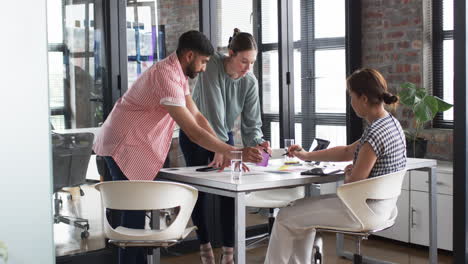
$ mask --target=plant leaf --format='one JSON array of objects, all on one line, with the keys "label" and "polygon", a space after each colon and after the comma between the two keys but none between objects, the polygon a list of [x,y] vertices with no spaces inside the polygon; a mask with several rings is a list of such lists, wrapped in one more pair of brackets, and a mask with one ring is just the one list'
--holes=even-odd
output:
[{"label": "plant leaf", "polygon": [[434,96],[434,97],[437,101],[438,107],[437,112],[443,112],[448,110],[453,107],[453,105],[445,101],[438,97]]},{"label": "plant leaf", "polygon": [[403,89],[408,90],[414,90],[416,89],[416,85],[414,83],[408,82],[404,82],[406,83],[401,84],[401,86],[399,86]]},{"label": "plant leaf", "polygon": [[433,119],[438,111],[438,102],[436,98],[433,96],[429,95],[425,97],[424,96],[422,104],[423,103],[426,104],[429,109],[430,109],[431,113],[431,120]]},{"label": "plant leaf", "polygon": [[414,110],[416,121],[422,124],[428,121],[432,120],[432,112],[430,107],[426,104],[424,100],[422,100],[414,106]]},{"label": "plant leaf", "polygon": [[422,88],[416,88],[415,94],[416,96],[417,97],[422,100],[425,96],[426,97],[427,94],[426,89]]},{"label": "plant leaf", "polygon": [[402,104],[407,106],[413,108],[415,101],[415,96],[416,88],[415,84],[408,82],[401,84],[401,86],[400,86],[402,89],[400,93],[398,94],[399,96],[400,101]]}]

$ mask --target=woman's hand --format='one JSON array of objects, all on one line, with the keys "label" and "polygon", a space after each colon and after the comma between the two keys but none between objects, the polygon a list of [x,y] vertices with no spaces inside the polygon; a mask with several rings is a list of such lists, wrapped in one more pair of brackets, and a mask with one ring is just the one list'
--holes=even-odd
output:
[{"label": "woman's hand", "polygon": [[270,143],[269,141],[265,141],[263,142],[256,147],[262,151],[266,151],[271,157],[272,151],[270,147]]},{"label": "woman's hand", "polygon": [[263,158],[259,149],[255,147],[244,147],[246,148],[242,149],[242,158],[243,162],[248,162],[257,163],[261,162]]},{"label": "woman's hand", "polygon": [[351,178],[353,168],[353,164],[349,164],[351,165],[346,166],[344,170],[345,179],[344,182],[347,183],[350,181],[350,176]]},{"label": "woman's hand", "polygon": [[304,150],[301,146],[297,145],[293,145],[288,148],[288,150],[287,155],[290,157],[296,157],[302,160],[306,160],[308,152]]}]

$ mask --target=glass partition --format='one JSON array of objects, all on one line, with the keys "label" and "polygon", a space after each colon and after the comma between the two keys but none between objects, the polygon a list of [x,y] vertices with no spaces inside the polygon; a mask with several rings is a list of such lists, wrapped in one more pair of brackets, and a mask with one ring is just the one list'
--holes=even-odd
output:
[{"label": "glass partition", "polygon": [[50,123],[54,129],[63,129],[97,127],[103,122],[103,79],[105,72],[103,63],[105,62],[103,36],[95,26],[95,1],[48,0],[48,36],[49,58],[49,85],[51,116]]}]

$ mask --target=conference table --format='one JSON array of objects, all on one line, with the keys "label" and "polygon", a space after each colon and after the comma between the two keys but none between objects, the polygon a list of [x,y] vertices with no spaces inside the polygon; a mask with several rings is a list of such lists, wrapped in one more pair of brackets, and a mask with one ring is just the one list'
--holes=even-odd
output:
[{"label": "conference table", "polygon": [[[158,175],[158,180],[165,180],[188,184],[202,192],[235,198],[235,251],[234,256],[237,264],[246,264],[246,246],[245,242],[246,224],[246,210],[245,197],[246,193],[263,190],[302,186],[306,187],[306,197],[320,195],[319,189],[313,187],[313,185],[340,181],[344,177],[343,173],[327,175],[301,175],[301,171],[309,170],[315,165],[305,164],[305,163],[300,166],[283,166],[283,159],[270,160],[268,167],[255,166],[254,164],[247,164],[252,171],[244,173],[239,180],[232,180],[229,169],[223,172],[212,171],[210,172],[197,172],[196,169],[201,167],[189,167],[167,168],[161,169]],[[436,172],[437,160],[425,159],[408,158],[407,163],[407,170],[424,170],[429,172],[429,234],[430,239],[429,258],[429,263],[437,263],[437,216],[436,196],[437,192],[436,188],[437,176]],[[347,258],[352,257],[352,253],[343,251],[343,235],[337,235],[337,254]],[[325,166],[336,169],[344,168],[346,163],[324,163],[320,166]],[[365,262],[378,263],[387,263],[379,260],[364,257]]]}]

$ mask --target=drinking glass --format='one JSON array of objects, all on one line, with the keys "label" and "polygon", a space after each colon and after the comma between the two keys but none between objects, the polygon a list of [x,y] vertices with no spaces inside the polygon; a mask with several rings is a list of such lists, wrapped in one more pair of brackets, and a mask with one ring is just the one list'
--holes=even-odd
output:
[{"label": "drinking glass", "polygon": [[234,180],[240,180],[242,175],[243,170],[242,169],[242,151],[231,151],[231,179]]},{"label": "drinking glass", "polygon": [[[288,152],[289,147],[293,145],[294,145],[295,140],[293,139],[284,139],[284,146],[285,152]],[[284,155],[284,160],[285,162],[289,161],[293,161],[294,159],[294,157],[289,157],[286,155]]]}]

